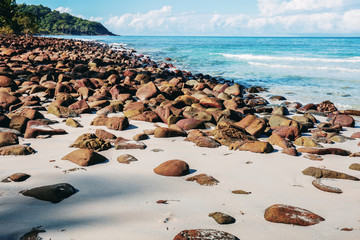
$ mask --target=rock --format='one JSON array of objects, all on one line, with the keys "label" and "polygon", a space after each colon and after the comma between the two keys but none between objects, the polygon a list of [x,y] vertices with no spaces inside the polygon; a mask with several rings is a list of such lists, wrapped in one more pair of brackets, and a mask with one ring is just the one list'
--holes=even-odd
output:
[{"label": "rock", "polygon": [[189,165],[186,162],[181,160],[176,159],[174,160],[169,160],[165,162],[164,162],[158,166],[153,170],[156,174],[164,176],[182,176],[186,175],[190,173],[189,169]]},{"label": "rock", "polygon": [[311,138],[309,137],[299,137],[301,138],[297,138],[294,142],[295,145],[307,147],[323,147],[320,145],[315,141]]},{"label": "rock", "polygon": [[30,175],[25,173],[16,173],[14,174],[13,174],[10,176],[9,177],[10,180],[16,182],[22,182],[26,180],[30,177]]},{"label": "rock", "polygon": [[317,128],[318,128],[326,132],[333,133],[331,132],[340,133],[338,132],[342,131],[342,126],[340,124],[332,125],[329,123],[322,123],[318,124]]},{"label": "rock", "polygon": [[95,118],[90,124],[90,125],[99,126],[105,126],[106,122],[108,119],[108,117],[104,116],[99,116]]},{"label": "rock", "polygon": [[298,122],[307,127],[308,128],[312,128],[314,126],[314,122],[309,118],[305,116],[294,116],[291,118]]},{"label": "rock", "polygon": [[48,114],[52,114],[60,118],[77,117],[78,115],[75,111],[70,109],[67,107],[61,106],[57,106],[50,104],[47,111]]},{"label": "rock", "polygon": [[190,118],[198,120],[204,122],[213,122],[213,116],[209,113],[203,110],[197,108],[191,107],[185,107],[183,112],[183,116],[186,118]]},{"label": "rock", "polygon": [[351,137],[352,138],[360,138],[360,132],[356,132],[352,134]]},{"label": "rock", "polygon": [[86,101],[87,100],[82,99],[70,105],[69,106],[68,108],[73,111],[74,111],[78,114],[87,113],[91,113],[91,110],[89,106]]},{"label": "rock", "polygon": [[286,100],[286,98],[282,96],[274,95],[276,96],[272,96],[268,99],[272,100],[281,101]]},{"label": "rock", "polygon": [[153,97],[158,93],[158,90],[156,86],[153,82],[149,82],[138,89],[136,93],[136,97],[137,97],[142,101],[144,101]]},{"label": "rock", "polygon": [[73,144],[70,145],[70,147],[72,147],[84,149],[90,149],[96,151],[101,151],[106,150],[111,148],[111,144],[108,142],[107,142],[102,139],[98,138],[95,134],[89,133],[85,133],[78,137]]},{"label": "rock", "polygon": [[117,137],[113,134],[104,130],[100,129],[98,129],[95,131],[95,135],[99,138],[105,141],[112,140],[116,139]]},{"label": "rock", "polygon": [[220,182],[213,177],[205,174],[199,174],[192,177],[187,178],[186,181],[195,181],[199,184],[202,185],[209,186],[218,185],[216,184]]},{"label": "rock", "polygon": [[66,121],[66,125],[74,128],[83,127],[80,123],[72,118],[67,118]]},{"label": "rock", "polygon": [[272,114],[284,116],[287,115],[289,115],[289,112],[287,108],[283,106],[275,108],[272,112]]},{"label": "rock", "polygon": [[292,126],[296,127],[300,130],[301,128],[298,122],[292,119],[281,115],[274,114],[270,117],[269,122],[270,127],[274,128],[280,126]]},{"label": "rock", "polygon": [[330,154],[344,156],[348,156],[352,153],[351,152],[338,148],[324,148],[318,149],[320,148],[313,148],[305,147],[303,148],[299,148],[298,151],[302,153],[307,153],[311,154],[324,155]]},{"label": "rock", "polygon": [[294,147],[293,146],[291,142],[278,134],[274,133],[268,138],[268,142],[273,145],[276,145],[280,147],[285,149],[290,148]]},{"label": "rock", "polygon": [[252,115],[249,115],[247,116],[239,122],[234,125],[236,125],[240,127],[245,129],[248,133],[256,137],[259,137],[264,131],[266,127],[266,125],[263,121],[259,120],[256,116]]},{"label": "rock", "polygon": [[163,127],[159,127],[155,129],[154,133],[154,137],[159,138],[175,137],[179,137],[180,136],[185,137],[187,133],[173,129]]},{"label": "rock", "polygon": [[240,85],[235,83],[235,84],[231,86],[226,88],[223,92],[229,95],[242,96],[242,88],[244,88]]},{"label": "rock", "polygon": [[313,167],[309,167],[302,171],[303,174],[306,175],[312,176],[316,178],[327,178],[344,179],[358,181],[360,180],[359,178],[348,175],[344,173],[334,171],[326,169],[324,169]]},{"label": "rock", "polygon": [[355,122],[354,118],[348,115],[344,114],[340,114],[338,115],[334,115],[330,123],[333,125],[339,124],[344,127],[355,127]]},{"label": "rock", "polygon": [[185,141],[190,141],[194,143],[199,147],[216,148],[220,146],[221,146],[221,144],[215,140],[209,137],[204,134],[199,130],[194,130],[190,131]]},{"label": "rock", "polygon": [[353,153],[348,156],[350,157],[360,157],[360,152],[355,152],[357,153]]},{"label": "rock", "polygon": [[204,97],[200,99],[200,104],[205,107],[208,108],[216,108],[223,109],[223,104],[221,100],[213,97]]},{"label": "rock", "polygon": [[336,111],[337,111],[337,109],[333,103],[329,101],[325,101],[317,105],[317,110],[318,112],[329,113]]},{"label": "rock", "polygon": [[10,146],[1,147],[0,150],[0,155],[16,155],[14,156],[21,155],[29,155],[35,153],[35,150],[32,148],[27,146],[21,145],[12,145]]},{"label": "rock", "polygon": [[97,153],[90,149],[78,149],[68,154],[61,159],[64,160],[68,160],[81,166],[88,166],[93,165],[107,161],[107,158]]},{"label": "rock", "polygon": [[294,126],[279,126],[271,133],[273,134],[277,134],[282,137],[288,139],[292,141],[302,136],[298,128]]},{"label": "rock", "polygon": [[18,103],[19,102],[18,98],[14,96],[9,94],[9,93],[4,91],[0,91],[0,107],[2,107],[4,109],[8,110],[10,106],[11,106]]},{"label": "rock", "polygon": [[129,122],[127,117],[110,117],[112,118],[107,118],[106,123],[105,121],[105,126],[110,129],[115,130],[121,131],[127,129],[129,126]]},{"label": "rock", "polygon": [[293,225],[308,226],[317,224],[320,222],[325,220],[325,219],[318,215],[305,209],[300,208],[287,205],[280,204],[276,204],[271,206],[265,210],[264,218],[268,221],[276,223],[293,224]]},{"label": "rock", "polygon": [[135,134],[137,135],[133,136],[133,140],[135,141],[139,141],[149,139],[149,136],[147,134],[143,133],[138,133],[140,134]]},{"label": "rock", "polygon": [[204,129],[205,127],[204,123],[201,121],[196,119],[192,119],[190,118],[188,119],[183,119],[179,120],[176,124],[178,126],[182,129],[186,131],[188,130],[195,129]]},{"label": "rock", "polygon": [[304,159],[305,158],[315,161],[320,161],[324,160],[321,156],[314,154],[306,154],[308,155],[304,155]]},{"label": "rock", "polygon": [[232,192],[233,194],[237,194],[246,195],[251,194],[251,192],[249,192],[242,190],[233,190]]},{"label": "rock", "polygon": [[44,119],[44,118],[43,114],[42,114],[38,111],[34,109],[26,108],[22,110],[19,114],[21,116],[27,117],[28,119],[33,120],[40,119]]},{"label": "rock", "polygon": [[58,203],[76,193],[77,191],[73,186],[67,183],[59,183],[61,184],[57,184],[45,186],[43,186],[20,192],[25,196],[33,197],[40,200],[47,201],[54,203]]},{"label": "rock", "polygon": [[235,223],[236,219],[231,216],[220,212],[214,212],[209,214],[209,217],[211,217],[219,224],[230,224]]},{"label": "rock", "polygon": [[5,115],[1,113],[0,114],[0,127],[7,128],[9,128],[10,122],[11,120]]},{"label": "rock", "polygon": [[18,138],[16,134],[11,132],[0,132],[0,147],[8,146],[11,145],[15,145],[19,143],[19,142]]},{"label": "rock", "polygon": [[282,150],[281,152],[288,155],[293,156],[297,156],[299,155],[297,150],[295,149],[297,148],[291,147],[290,148],[286,148],[282,149]]},{"label": "rock", "polygon": [[350,169],[360,171],[360,164],[358,163],[354,163],[350,165],[349,168]]},{"label": "rock", "polygon": [[130,141],[126,140],[120,141],[116,140],[114,146],[116,150],[129,149],[138,149],[142,150],[146,148],[147,146],[142,142],[134,141]]},{"label": "rock", "polygon": [[173,240],[223,240],[240,240],[237,237],[229,233],[217,230],[209,229],[197,229],[193,230],[184,230],[175,236]]},{"label": "rock", "polygon": [[43,239],[39,236],[39,233],[43,233],[47,231],[41,229],[42,227],[43,226],[38,226],[40,227],[32,228],[33,229],[29,232],[28,232],[21,237],[20,240],[41,240]]},{"label": "rock", "polygon": [[132,120],[142,121],[151,122],[160,122],[161,120],[157,113],[156,113],[153,111],[146,111],[130,118]]},{"label": "rock", "polygon": [[221,122],[217,124],[216,128],[212,131],[212,135],[213,135],[215,139],[223,145],[229,146],[233,143],[237,141],[255,141],[256,139],[255,137],[246,132],[246,130],[233,124],[228,123],[224,122]]},{"label": "rock", "polygon": [[119,163],[129,164],[134,161],[138,161],[138,159],[133,156],[129,154],[125,154],[120,156],[117,158],[117,160]]},{"label": "rock", "polygon": [[335,193],[340,194],[342,193],[342,190],[338,188],[325,185],[326,184],[321,183],[321,179],[315,179],[317,180],[313,180],[312,185],[313,183],[313,186],[320,190],[327,192]]},{"label": "rock", "polygon": [[249,151],[256,153],[270,153],[274,151],[274,150],[271,144],[267,142],[257,141],[238,141],[236,142],[231,144],[229,147],[230,150]]},{"label": "rock", "polygon": [[46,124],[38,120],[32,120],[27,123],[27,125],[26,130],[24,136],[24,138],[35,138],[41,135],[58,135],[67,134],[67,132],[65,130],[61,129],[54,129]]},{"label": "rock", "polygon": [[14,115],[16,116],[12,116],[9,126],[9,128],[17,130],[23,133],[26,131],[27,124],[29,120],[27,117],[23,116],[22,116]]}]

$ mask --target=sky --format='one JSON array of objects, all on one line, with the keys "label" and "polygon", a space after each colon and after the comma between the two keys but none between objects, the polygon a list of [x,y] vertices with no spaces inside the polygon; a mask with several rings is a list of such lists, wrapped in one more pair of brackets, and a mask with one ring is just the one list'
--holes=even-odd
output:
[{"label": "sky", "polygon": [[182,36],[360,36],[360,0],[220,0],[128,0],[18,0],[17,3],[43,5],[62,12],[67,12],[73,15],[95,21],[99,21],[112,32],[119,35]]}]

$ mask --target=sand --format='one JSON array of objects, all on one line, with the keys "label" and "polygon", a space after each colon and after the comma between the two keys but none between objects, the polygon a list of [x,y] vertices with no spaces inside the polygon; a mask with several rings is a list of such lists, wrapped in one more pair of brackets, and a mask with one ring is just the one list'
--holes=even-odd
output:
[{"label": "sand", "polygon": [[[69,134],[56,136],[46,139],[20,139],[20,144],[28,144],[36,150],[36,154],[25,156],[1,156],[0,179],[5,178],[16,172],[28,173],[32,176],[24,182],[0,183],[0,239],[18,239],[33,228],[39,226],[47,232],[39,234],[43,239],[59,240],[68,239],[146,239],[150,240],[173,239],[176,234],[185,229],[215,229],[228,232],[243,240],[264,239],[360,239],[360,190],[358,181],[324,179],[322,183],[342,189],[342,195],[320,191],[312,185],[313,177],[303,175],[301,171],[310,166],[323,167],[360,177],[360,172],[348,169],[352,163],[360,163],[360,158],[325,155],[323,161],[312,161],[301,156],[295,157],[282,154],[280,148],[275,147],[275,152],[268,154],[258,154],[249,152],[231,151],[224,146],[215,149],[201,148],[181,137],[158,139],[153,136],[143,141],[148,147],[144,150],[117,150],[113,148],[99,153],[109,158],[108,162],[87,167],[82,167],[61,158],[75,149],[68,147],[80,134],[93,132],[97,129],[104,129],[118,136],[130,139],[145,129],[154,129],[153,123],[130,120],[130,128],[123,131],[110,130],[103,126],[90,126],[90,122],[95,118],[96,114],[83,114],[77,119],[85,128],[73,128],[66,126],[62,119],[42,112],[46,117],[61,122],[51,127],[65,129]],[[287,204],[307,209],[323,217],[325,221],[313,226],[305,227],[267,222],[264,218],[264,210],[274,204]],[[56,204],[39,200],[21,195],[19,191],[45,185],[68,182],[79,190],[76,194]],[[156,175],[152,170],[161,163],[171,159],[181,159],[189,164],[192,173],[183,177],[168,177]],[[185,178],[201,173],[205,173],[217,179],[220,184],[213,186],[202,186],[194,182],[187,182]],[[236,223],[228,225],[220,225],[207,215],[215,210],[235,217]],[[331,145],[322,144],[326,147],[338,147],[354,152],[360,152],[359,139]],[[121,164],[115,159],[122,154],[131,154],[139,160],[128,164]],[[345,128],[344,135],[349,136],[360,129],[358,120],[355,128]],[[248,195],[237,195],[230,192],[233,190],[243,190],[252,193]],[[157,200],[168,200],[168,204],[157,204]],[[344,228],[352,228],[353,232],[340,231]],[[77,171],[64,171],[78,167]],[[121,114],[109,114],[109,116],[121,116]],[[325,118],[316,117],[324,122]]]}]

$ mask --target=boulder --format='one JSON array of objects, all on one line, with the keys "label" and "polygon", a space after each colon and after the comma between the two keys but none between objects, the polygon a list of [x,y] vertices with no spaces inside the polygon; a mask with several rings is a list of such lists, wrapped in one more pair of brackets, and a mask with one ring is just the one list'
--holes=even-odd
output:
[{"label": "boulder", "polygon": [[35,150],[32,148],[27,146],[21,145],[12,145],[10,146],[1,147],[0,150],[0,155],[16,155],[14,156],[21,155],[29,155],[35,153]]},{"label": "boulder", "polygon": [[327,178],[344,179],[358,181],[360,180],[359,178],[351,176],[347,174],[335,171],[313,167],[309,167],[304,170],[301,172],[305,175],[314,176],[312,177],[319,178]]},{"label": "boulder", "polygon": [[333,103],[329,101],[325,101],[317,105],[317,110],[318,112],[329,113],[336,111],[337,111],[337,109]]},{"label": "boulder", "polygon": [[18,103],[19,102],[18,98],[14,96],[9,94],[9,93],[4,91],[0,91],[0,107],[7,110],[10,106]]},{"label": "boulder", "polygon": [[360,132],[356,132],[352,134],[351,137],[352,138],[360,138]]},{"label": "boulder", "polygon": [[338,148],[313,148],[306,147],[302,148],[299,148],[298,151],[302,153],[307,153],[311,154],[324,155],[330,154],[344,156],[348,156],[352,153],[348,151]]},{"label": "boulder", "polygon": [[175,236],[173,240],[211,240],[240,240],[237,237],[229,233],[217,230],[209,229],[195,229],[193,230],[184,230],[179,233]]},{"label": "boulder", "polygon": [[100,129],[96,129],[95,134],[97,137],[105,141],[112,140],[116,139],[117,137],[113,134],[104,130]]},{"label": "boulder", "polygon": [[70,147],[72,147],[84,149],[90,149],[96,151],[101,151],[106,150],[111,148],[111,144],[108,142],[107,142],[102,139],[98,138],[95,134],[89,133],[85,133],[78,137],[73,144],[70,145]]},{"label": "boulder", "polygon": [[186,133],[182,131],[177,130],[169,128],[161,127],[159,127],[155,129],[154,133],[154,137],[159,138],[175,137],[179,137],[180,136],[185,137],[186,135]]},{"label": "boulder", "polygon": [[354,170],[360,171],[360,164],[358,163],[354,163],[350,165],[349,168],[349,169]]},{"label": "boulder", "polygon": [[307,147],[323,147],[316,142],[316,141],[309,137],[299,137],[301,138],[297,138],[294,142],[295,145]]},{"label": "boulder", "polygon": [[149,139],[149,136],[147,134],[143,133],[140,133],[133,136],[133,138],[134,141],[139,141]]},{"label": "boulder", "polygon": [[278,126],[272,133],[272,134],[276,134],[284,138],[288,139],[292,141],[302,136],[298,128],[294,126]]},{"label": "boulder", "polygon": [[355,121],[353,117],[349,115],[343,114],[333,115],[331,122],[329,122],[333,125],[339,124],[343,127],[355,127]]},{"label": "boulder", "polygon": [[209,113],[204,110],[198,109],[199,108],[189,107],[185,107],[184,112],[183,110],[183,115],[185,118],[189,118],[198,120],[204,122],[213,122],[213,116]]},{"label": "boulder", "polygon": [[326,185],[321,182],[321,179],[317,179],[312,182],[313,186],[322,191],[334,193],[341,194],[342,192],[342,190],[338,188],[329,186]]},{"label": "boulder", "polygon": [[74,110],[67,108],[69,107],[61,106],[57,106],[50,104],[47,111],[48,114],[52,114],[60,118],[76,117],[79,115]]},{"label": "boulder", "polygon": [[270,117],[269,122],[270,127],[274,128],[280,126],[292,126],[296,127],[300,130],[301,128],[298,122],[292,119],[281,115],[274,114]]},{"label": "boulder", "polygon": [[27,124],[29,120],[27,117],[23,116],[15,115],[16,116],[12,116],[11,119],[9,126],[9,128],[14,129],[23,133],[26,131]]},{"label": "boulder", "polygon": [[222,101],[219,99],[212,97],[204,97],[200,99],[200,104],[205,107],[208,108],[217,108],[222,109],[224,107]]},{"label": "boulder", "polygon": [[264,131],[266,127],[266,125],[263,121],[259,120],[256,116],[252,115],[248,115],[239,122],[234,125],[236,125],[240,127],[245,129],[248,133],[256,137],[259,137]]},{"label": "boulder", "polygon": [[242,88],[243,88],[242,86],[238,84],[235,84],[229,87],[225,88],[224,93],[228,94],[229,95],[242,96]]},{"label": "boulder", "polygon": [[127,129],[129,126],[129,122],[127,117],[110,117],[112,118],[107,118],[106,123],[105,121],[105,126],[110,129],[115,130],[121,131]]},{"label": "boulder", "polygon": [[54,129],[46,124],[38,120],[32,120],[27,123],[26,132],[25,130],[24,138],[35,138],[41,135],[60,135],[67,134],[67,132],[65,130],[61,129]]},{"label": "boulder", "polygon": [[10,176],[9,177],[10,180],[16,182],[22,182],[26,180],[30,177],[30,175],[25,173],[15,173]]},{"label": "boulder", "polygon": [[35,188],[29,190],[21,191],[21,193],[25,196],[33,197],[40,200],[47,201],[54,203],[58,203],[76,193],[77,191],[73,186],[67,183],[62,183],[58,184],[51,185],[45,186],[43,186]]},{"label": "boulder", "polygon": [[270,153],[274,151],[274,150],[271,144],[267,142],[257,141],[238,141],[233,143],[229,146],[230,151],[231,150],[248,151],[250,151],[256,153]]},{"label": "boulder", "polygon": [[196,181],[198,184],[206,186],[211,186],[216,185],[220,182],[218,180],[211,176],[209,176],[205,174],[200,174],[193,176],[186,179],[186,181]]},{"label": "boulder", "polygon": [[134,161],[138,161],[138,159],[133,156],[129,154],[126,154],[119,156],[117,159],[118,162],[121,163],[125,164],[129,164]]},{"label": "boulder", "polygon": [[215,139],[223,145],[230,146],[233,142],[240,141],[255,141],[256,139],[255,137],[246,132],[246,130],[233,124],[228,123],[224,122],[221,122],[217,124],[216,128],[212,131],[212,135],[213,135]]},{"label": "boulder", "polygon": [[266,209],[264,214],[264,218],[268,221],[276,223],[293,224],[293,225],[308,226],[317,224],[325,220],[325,219],[318,215],[305,209],[300,208],[282,204],[275,204]]},{"label": "boulder", "polygon": [[11,145],[15,145],[19,143],[19,142],[18,138],[16,134],[11,132],[0,132],[0,147],[8,146]]},{"label": "boulder", "polygon": [[289,112],[287,108],[283,106],[282,106],[275,108],[272,112],[272,114],[280,115],[282,116],[289,115]]},{"label": "boulder", "polygon": [[156,86],[153,82],[149,82],[138,89],[136,93],[136,97],[137,97],[142,101],[144,101],[153,97],[158,93],[158,90]]},{"label": "boulder", "polygon": [[107,158],[97,153],[90,149],[78,149],[68,154],[61,159],[64,160],[68,160],[79,165],[80,166],[88,166],[93,165],[107,161]]},{"label": "boulder", "polygon": [[279,134],[274,133],[268,138],[268,142],[273,145],[276,145],[280,147],[285,149],[290,148],[294,147],[293,146],[291,142],[285,138],[279,135]]},{"label": "boulder", "polygon": [[186,175],[190,173],[189,166],[186,162],[181,160],[176,159],[174,160],[169,160],[167,161],[162,163],[153,170],[156,174],[164,176],[182,176]]},{"label": "boulder", "polygon": [[219,212],[214,212],[209,214],[209,217],[211,217],[219,224],[231,224],[236,222],[236,219],[231,216],[230,215]]},{"label": "boulder", "polygon": [[190,118],[188,119],[183,119],[179,120],[176,124],[178,126],[182,129],[186,131],[192,129],[204,129],[205,127],[204,123],[202,121],[195,119]]},{"label": "boulder", "polygon": [[66,125],[70,127],[76,128],[83,127],[79,122],[72,118],[67,118],[66,121]]},{"label": "boulder", "polygon": [[131,149],[139,149],[141,150],[146,149],[147,146],[142,142],[135,141],[131,141],[122,139],[121,140],[117,139],[114,146],[116,150]]},{"label": "boulder", "polygon": [[297,150],[295,149],[297,148],[291,147],[290,148],[286,148],[282,149],[282,150],[281,152],[288,155],[293,156],[297,156],[299,155]]}]

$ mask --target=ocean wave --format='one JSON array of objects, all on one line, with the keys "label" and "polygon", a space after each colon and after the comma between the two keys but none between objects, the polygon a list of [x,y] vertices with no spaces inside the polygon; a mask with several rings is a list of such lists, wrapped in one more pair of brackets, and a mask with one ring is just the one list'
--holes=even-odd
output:
[{"label": "ocean wave", "polygon": [[303,66],[286,65],[278,64],[271,64],[256,62],[250,62],[252,61],[248,62],[250,65],[261,66],[269,67],[274,68],[294,69],[298,69],[315,70],[333,71],[350,72],[360,72],[360,69],[352,69],[340,67],[321,67]]},{"label": "ocean wave", "polygon": [[217,55],[221,55],[227,58],[233,58],[241,60],[247,60],[249,61],[254,60],[258,60],[275,61],[273,60],[280,61],[297,61],[318,62],[339,63],[360,63],[360,57],[355,57],[340,59],[342,58],[318,58],[302,57],[298,57],[282,56],[284,57],[276,56],[263,55],[243,54],[226,54],[220,53]]}]

